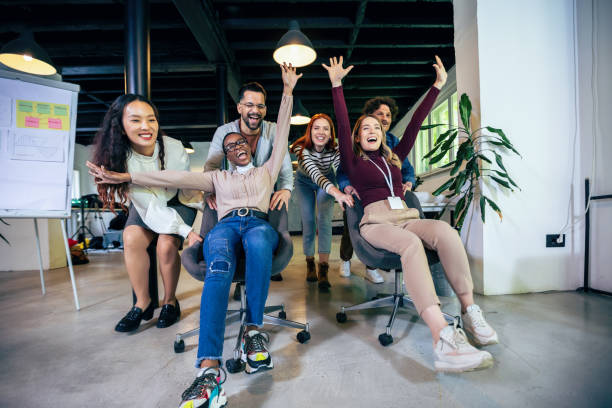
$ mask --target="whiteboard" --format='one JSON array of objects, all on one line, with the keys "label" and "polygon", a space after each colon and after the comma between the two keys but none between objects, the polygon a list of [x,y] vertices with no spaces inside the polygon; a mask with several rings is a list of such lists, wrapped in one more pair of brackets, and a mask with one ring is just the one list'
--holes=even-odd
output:
[{"label": "whiteboard", "polygon": [[0,70],[0,218],[65,218],[70,216],[72,189],[78,94],[80,86],[11,71]]}]

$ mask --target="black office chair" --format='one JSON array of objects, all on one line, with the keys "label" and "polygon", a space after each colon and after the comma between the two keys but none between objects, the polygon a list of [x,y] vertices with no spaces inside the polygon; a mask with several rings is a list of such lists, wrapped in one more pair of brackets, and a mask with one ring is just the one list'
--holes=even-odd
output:
[{"label": "black office chair", "polygon": [[[346,311],[361,310],[383,307],[393,307],[386,329],[385,333],[380,334],[378,338],[381,345],[386,346],[393,342],[391,331],[398,309],[409,305],[414,308],[414,302],[404,293],[403,276],[400,256],[391,252],[374,247],[363,238],[360,233],[359,225],[364,213],[360,200],[355,198],[355,205],[351,208],[346,208],[347,222],[350,236],[354,251],[363,263],[381,269],[394,272],[394,292],[388,295],[384,294],[379,294],[369,301],[355,305],[341,308],[341,312],[337,313],[336,318],[339,323],[344,323],[347,319]],[[421,218],[425,218],[418,199],[412,192],[408,191],[405,196],[405,200],[409,208],[417,208]],[[439,261],[436,251],[425,249],[429,266]],[[460,322],[459,318],[443,313],[445,318],[449,323]]]},{"label": "black office chair", "polygon": [[[232,373],[242,371],[244,365],[240,360],[240,343],[244,332],[246,315],[245,274],[245,263],[244,252],[241,257],[239,254],[233,281],[240,284],[240,308],[227,311],[226,324],[240,319],[240,328],[234,351],[234,358],[226,361],[226,368]],[[272,274],[278,274],[287,266],[293,254],[293,244],[288,231],[288,220],[287,211],[285,207],[281,210],[270,210],[268,213],[270,225],[279,232],[279,243],[274,255],[272,267]],[[302,329],[297,335],[297,339],[300,343],[304,343],[310,339],[309,324],[296,322],[286,319],[286,313],[282,304],[273,306],[266,306],[264,310],[263,322],[272,325]],[[201,242],[185,249],[182,253],[181,258],[182,263],[186,270],[196,279],[203,282],[206,274],[206,263],[203,253]],[[200,235],[204,238],[217,222],[217,212],[207,207],[203,213]],[[199,327],[185,333],[177,334],[174,344],[174,350],[178,353],[183,352],[185,347],[184,339],[199,334]],[[277,317],[268,314],[280,310]]]}]

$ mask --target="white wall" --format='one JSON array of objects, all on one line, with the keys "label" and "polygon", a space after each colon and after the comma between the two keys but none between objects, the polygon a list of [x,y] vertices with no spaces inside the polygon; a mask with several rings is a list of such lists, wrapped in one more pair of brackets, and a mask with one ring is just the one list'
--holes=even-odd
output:
[{"label": "white wall", "polygon": [[[591,185],[594,195],[612,194],[612,168],[609,159],[612,154],[612,139],[609,134],[612,124],[612,80],[609,74],[609,68],[612,64],[612,48],[609,43],[612,36],[612,2],[605,0],[577,1],[577,27],[579,71],[578,89],[579,93],[579,141],[576,148],[580,161],[576,171],[580,176],[575,191],[575,219],[581,218],[584,201],[584,178],[591,178]],[[609,249],[612,241],[612,200],[593,201],[591,205],[590,262],[590,286],[596,289],[612,292],[612,253]],[[577,222],[576,245],[584,246],[584,222]],[[595,158],[595,167],[591,167]],[[583,266],[579,264],[581,272]]]}]

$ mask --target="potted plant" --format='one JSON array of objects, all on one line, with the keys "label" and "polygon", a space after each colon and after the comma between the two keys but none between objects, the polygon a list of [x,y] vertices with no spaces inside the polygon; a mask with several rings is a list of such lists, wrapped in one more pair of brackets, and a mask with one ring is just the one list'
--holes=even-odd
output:
[{"label": "potted plant", "polygon": [[[440,168],[446,168],[451,167],[450,178],[435,190],[432,194],[436,196],[447,190],[451,192],[445,196],[451,201],[456,201],[455,210],[455,227],[460,231],[474,197],[479,199],[482,221],[485,222],[485,210],[487,205],[492,208],[502,220],[502,212],[498,205],[488,197],[483,194],[478,187],[481,180],[488,180],[493,182],[503,189],[514,191],[514,187],[521,190],[510,176],[503,162],[502,153],[511,153],[521,156],[502,130],[494,127],[488,126],[472,130],[470,124],[472,106],[469,98],[466,94],[462,94],[460,99],[459,110],[462,126],[452,127],[440,135],[434,143],[433,148],[422,159],[429,159],[429,164],[435,164],[444,158],[453,146],[455,140],[459,138],[460,142],[458,146],[455,159]],[[443,125],[441,124],[425,125],[420,129],[428,129]],[[438,217],[446,210],[447,205]]]}]

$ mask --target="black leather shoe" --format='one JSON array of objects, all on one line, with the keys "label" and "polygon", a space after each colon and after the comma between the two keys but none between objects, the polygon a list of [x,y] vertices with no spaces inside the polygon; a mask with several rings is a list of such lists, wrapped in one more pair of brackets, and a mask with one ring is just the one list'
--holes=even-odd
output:
[{"label": "black leather shoe", "polygon": [[157,328],[165,328],[170,326],[177,322],[180,318],[180,306],[178,300],[176,300],[176,305],[168,304],[163,305],[157,322]]},{"label": "black leather shoe", "polygon": [[271,276],[270,280],[273,281],[282,281],[283,279],[282,275],[279,272],[278,274],[272,275]]},{"label": "black leather shoe", "polygon": [[140,308],[135,306],[123,317],[115,327],[115,331],[120,332],[130,332],[136,330],[139,326],[142,320],[149,321],[153,316],[154,309],[152,300],[144,311]]}]

